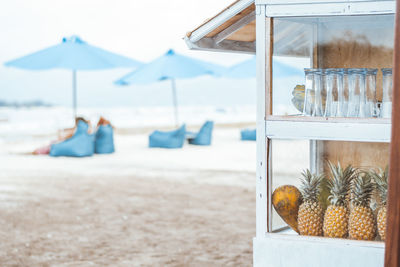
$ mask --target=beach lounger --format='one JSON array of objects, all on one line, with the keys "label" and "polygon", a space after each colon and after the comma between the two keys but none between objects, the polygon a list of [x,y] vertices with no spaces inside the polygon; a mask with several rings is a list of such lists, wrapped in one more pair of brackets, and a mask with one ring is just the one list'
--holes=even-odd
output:
[{"label": "beach lounger", "polygon": [[245,129],[241,130],[241,140],[244,141],[256,141],[256,129]]},{"label": "beach lounger", "polygon": [[198,145],[202,145],[206,146],[211,144],[212,136],[213,125],[214,125],[213,121],[206,121],[197,133],[191,132],[187,132],[186,135],[186,139],[188,139],[189,144]]},{"label": "beach lounger", "polygon": [[88,133],[88,124],[80,120],[77,125],[77,129],[72,137],[62,142],[51,145],[50,151],[49,155],[55,157],[61,156],[74,157],[81,157],[92,156],[94,153],[94,136]]},{"label": "beach lounger", "polygon": [[149,147],[170,148],[179,148],[183,147],[184,141],[185,141],[186,127],[184,124],[183,126],[176,130],[164,132],[165,131],[159,131],[157,130],[152,133],[149,137]]},{"label": "beach lounger", "polygon": [[95,153],[100,154],[109,154],[114,152],[115,150],[114,145],[113,134],[113,130],[112,126],[108,124],[109,125],[100,125],[97,130],[95,134]]}]

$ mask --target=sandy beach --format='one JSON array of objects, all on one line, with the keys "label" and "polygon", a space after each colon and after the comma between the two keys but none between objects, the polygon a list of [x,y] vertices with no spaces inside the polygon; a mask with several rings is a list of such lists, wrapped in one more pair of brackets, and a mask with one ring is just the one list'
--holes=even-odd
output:
[{"label": "sandy beach", "polygon": [[44,136],[4,141],[0,143],[0,211],[1,229],[0,258],[1,266],[252,266],[252,239],[255,234],[255,142],[239,142],[239,128],[217,127],[214,132],[213,145],[209,147],[187,146],[180,150],[147,149],[147,132],[119,130],[115,137],[117,152],[112,155],[99,155],[89,158],[53,158],[46,156],[34,156],[25,153],[51,140],[52,136]]}]

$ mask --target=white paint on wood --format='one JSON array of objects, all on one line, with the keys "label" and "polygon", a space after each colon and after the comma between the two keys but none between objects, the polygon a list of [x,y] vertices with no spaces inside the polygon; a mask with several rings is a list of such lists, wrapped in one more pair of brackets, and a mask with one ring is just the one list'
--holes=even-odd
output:
[{"label": "white paint on wood", "polygon": [[385,1],[363,2],[335,2],[337,3],[319,1],[321,2],[289,4],[284,3],[276,4],[266,4],[266,16],[271,17],[280,17],[303,16],[326,16],[349,15],[357,15],[380,14],[394,14],[395,10],[395,1]]},{"label": "white paint on wood", "polygon": [[381,242],[368,242],[339,239],[321,238],[305,238],[301,236],[296,236],[273,234],[269,234],[269,237],[257,238],[253,239],[253,265],[257,267],[293,267],[297,266],[302,267],[372,267],[383,267],[384,263],[384,244]]},{"label": "white paint on wood", "polygon": [[231,52],[249,54],[255,54],[256,48],[255,42],[246,42],[230,40],[224,40],[217,44],[213,38],[204,38],[193,44],[188,37],[185,37],[185,41],[190,50],[196,50],[208,51],[223,52]]},{"label": "white paint on wood", "polygon": [[256,46],[255,42],[249,42],[230,40],[224,40],[218,43],[217,44],[213,38],[203,38],[194,44],[203,50],[223,51],[226,52],[234,52],[249,53],[254,54],[256,51]]},{"label": "white paint on wood", "polygon": [[256,234],[258,238],[264,236],[267,230],[267,191],[266,170],[267,172],[266,163],[266,149],[265,126],[265,110],[266,66],[265,57],[266,59],[266,47],[265,40],[266,36],[265,13],[265,6],[256,6],[256,32],[257,38],[256,43],[257,51],[256,55],[257,59],[256,63],[257,87],[257,144],[256,181]]},{"label": "white paint on wood", "polygon": [[353,123],[339,122],[335,123],[319,122],[295,121],[282,121],[268,120],[266,124],[266,137],[273,139],[298,139],[321,140],[353,141],[372,142],[390,142],[391,128],[391,124],[377,123]]},{"label": "white paint on wood", "polygon": [[255,0],[255,4],[258,5],[283,5],[304,4],[309,4],[307,5],[314,4],[318,4],[322,3],[326,4],[331,3],[348,3],[369,2],[373,2],[378,3],[383,1],[381,0]]}]

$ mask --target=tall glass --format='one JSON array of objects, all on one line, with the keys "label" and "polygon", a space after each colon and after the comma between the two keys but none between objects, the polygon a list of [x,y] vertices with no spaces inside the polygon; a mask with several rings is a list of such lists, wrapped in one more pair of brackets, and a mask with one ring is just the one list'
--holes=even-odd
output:
[{"label": "tall glass", "polygon": [[381,69],[383,76],[383,84],[382,101],[381,108],[380,117],[387,118],[391,118],[392,108],[392,69],[390,68],[383,68]]},{"label": "tall glass", "polygon": [[357,117],[364,116],[364,112],[360,112],[360,104],[361,100],[365,97],[365,69],[361,68],[356,68],[358,69],[352,68],[354,69],[348,69],[349,81],[349,93],[348,114],[347,112],[348,117]]},{"label": "tall glass", "polygon": [[365,69],[365,97],[363,97],[361,102],[360,103],[360,112],[363,112],[365,116],[363,117],[375,117],[377,116],[376,103],[376,79],[377,69]]},{"label": "tall glass", "polygon": [[343,90],[343,69],[327,69],[326,72],[326,92],[325,117],[332,117],[339,116],[339,98],[342,98]]},{"label": "tall glass", "polygon": [[326,73],[325,69],[318,69],[315,73],[315,79],[316,83],[314,84],[316,85],[315,90],[315,98],[314,105],[313,116],[324,116],[325,114],[325,109],[326,89]]},{"label": "tall glass", "polygon": [[305,76],[305,95],[304,104],[303,115],[308,116],[312,116],[313,114],[315,103],[315,99],[316,79],[316,75],[317,69],[313,69],[307,68],[305,70],[304,68]]}]

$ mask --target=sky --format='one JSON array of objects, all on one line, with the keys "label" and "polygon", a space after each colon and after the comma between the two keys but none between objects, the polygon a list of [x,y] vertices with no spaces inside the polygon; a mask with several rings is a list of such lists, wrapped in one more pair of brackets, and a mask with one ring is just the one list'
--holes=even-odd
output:
[{"label": "sky", "polygon": [[[0,45],[0,100],[17,101],[41,100],[58,105],[70,106],[72,102],[72,75],[68,70],[29,71],[3,67],[4,62],[59,43],[64,36],[77,35],[89,43],[107,50],[121,54],[144,62],[148,62],[166,52],[170,47],[180,53],[227,66],[249,59],[250,55],[241,54],[192,51],[188,49],[183,39],[186,32],[192,30],[208,18],[213,16],[234,0],[155,0],[151,1],[141,0],[57,0],[14,0],[0,2],[0,31],[2,35]],[[106,106],[127,106],[170,105],[172,101],[169,81],[145,85],[136,85],[121,87],[113,85],[114,81],[132,70],[129,69],[116,69],[105,71],[78,72],[78,105],[87,107]],[[221,106],[250,105],[255,104],[255,79],[241,80],[218,79],[205,76],[193,79],[177,81],[178,101],[181,105],[208,105]]]}]

